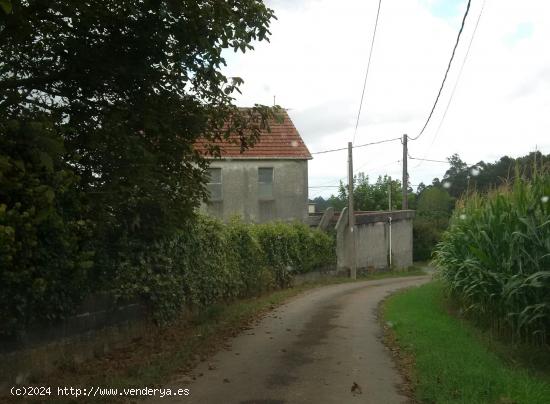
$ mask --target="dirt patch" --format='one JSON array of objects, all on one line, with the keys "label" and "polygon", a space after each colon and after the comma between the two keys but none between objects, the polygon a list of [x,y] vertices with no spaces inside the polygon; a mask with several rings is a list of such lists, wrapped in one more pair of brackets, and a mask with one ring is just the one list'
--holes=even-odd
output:
[{"label": "dirt patch", "polygon": [[319,308],[317,312],[306,324],[303,331],[298,335],[299,339],[287,350],[283,351],[282,362],[284,365],[284,373],[277,373],[271,374],[267,380],[266,387],[271,388],[282,386],[287,386],[297,381],[296,377],[291,375],[296,374],[296,369],[307,364],[314,362],[311,353],[312,349],[316,346],[323,343],[323,340],[327,338],[329,331],[337,327],[331,321],[336,317],[341,309],[339,305],[332,305]]}]

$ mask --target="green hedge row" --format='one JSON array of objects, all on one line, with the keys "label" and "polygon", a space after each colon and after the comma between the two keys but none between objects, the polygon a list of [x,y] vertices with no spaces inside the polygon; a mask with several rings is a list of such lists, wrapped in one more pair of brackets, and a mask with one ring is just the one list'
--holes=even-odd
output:
[{"label": "green hedge row", "polygon": [[257,295],[271,289],[289,287],[293,275],[335,265],[335,239],[320,230],[311,229],[304,224],[275,222],[261,225],[247,224],[237,219],[226,224],[209,217],[199,216],[193,224],[177,233],[174,238],[157,244],[147,252],[133,254],[131,260],[122,262],[116,283],[118,296],[125,298],[140,296],[146,298],[151,304],[156,320],[161,323],[167,322],[176,315],[184,305],[190,307],[204,307],[216,302]]},{"label": "green hedge row", "polygon": [[0,334],[9,334],[37,320],[52,321],[64,317],[89,289],[94,254],[89,245],[92,238],[93,224],[82,215],[84,195],[79,190],[79,179],[61,159],[64,147],[62,139],[53,132],[47,122],[20,123],[13,121],[6,123],[0,120]]},{"label": "green hedge row", "polygon": [[[69,314],[88,293],[99,292],[109,292],[121,299],[142,298],[150,304],[155,320],[162,324],[175,317],[183,307],[203,307],[216,302],[257,295],[267,290],[288,287],[293,275],[335,264],[335,242],[332,236],[299,223],[246,224],[236,219],[226,225],[210,217],[199,216],[169,238],[146,245],[129,241],[117,254],[109,266],[116,268],[116,273],[101,282],[92,282],[95,268],[92,261],[88,261],[92,267],[83,272],[76,267],[72,270],[65,271],[61,280],[58,272],[43,270],[39,268],[2,270],[1,296],[6,304],[0,307],[0,315],[3,325],[1,334],[10,334],[24,329],[29,322],[60,319]],[[3,250],[0,262],[9,265]],[[29,273],[25,278],[9,274]],[[83,287],[87,281],[96,287],[89,288]],[[14,310],[10,302],[16,302],[19,310]],[[62,252],[64,246],[58,245],[55,250]],[[0,220],[6,212],[0,208]],[[2,238],[10,234],[4,230]],[[41,289],[37,285],[46,285]],[[46,293],[39,293],[43,288]]]}]

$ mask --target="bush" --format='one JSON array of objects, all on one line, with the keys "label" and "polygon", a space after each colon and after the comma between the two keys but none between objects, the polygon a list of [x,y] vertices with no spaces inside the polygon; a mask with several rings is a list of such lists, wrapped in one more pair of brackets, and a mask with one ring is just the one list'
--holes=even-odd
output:
[{"label": "bush", "polygon": [[445,189],[429,186],[421,192],[418,198],[416,217],[413,223],[413,260],[429,260],[435,247],[440,240],[444,230],[448,227],[449,219],[454,202]]},{"label": "bush", "polygon": [[254,236],[252,231],[253,225],[244,223],[235,217],[226,227],[226,238],[229,252],[234,254],[234,258],[238,272],[238,281],[236,285],[238,289],[237,295],[241,297],[257,295],[274,287],[274,280],[273,273],[266,266],[264,258],[264,253],[258,241]]},{"label": "bush", "polygon": [[11,334],[34,322],[62,318],[72,311],[90,288],[89,276],[93,254],[89,247],[92,223],[81,219],[82,204],[77,190],[78,179],[62,159],[63,141],[47,121],[22,123],[15,121],[1,121],[0,126],[0,234],[0,334]]},{"label": "bush", "polygon": [[444,228],[441,226],[437,222],[426,217],[418,216],[413,220],[413,261],[422,261],[429,260],[436,245],[441,239]]},{"label": "bush", "polygon": [[475,194],[461,201],[452,219],[451,227],[445,234],[435,253],[436,261],[452,295],[471,313],[481,320],[503,330],[511,330],[517,336],[527,340],[546,341],[550,328],[550,201],[550,174],[534,175],[532,182],[523,181],[517,173],[513,186],[503,188],[486,196]]},{"label": "bush", "polygon": [[143,297],[150,303],[156,321],[163,324],[176,316],[183,306],[194,307],[204,307],[220,301],[227,301],[239,297],[253,296],[276,287],[282,288],[289,285],[293,274],[304,272],[333,264],[335,260],[334,241],[330,236],[301,224],[273,223],[258,225],[246,224],[235,218],[227,225],[209,217],[200,216],[171,239],[158,243],[147,249],[136,249],[123,255],[133,259],[120,261],[118,277],[115,283],[117,296],[122,298]]},{"label": "bush", "polygon": [[332,265],[335,261],[335,239],[322,231],[310,229],[307,225],[300,223],[289,224],[280,222],[274,222],[255,226],[253,231],[263,251],[266,265],[273,271],[276,283],[280,287],[285,287],[289,285],[293,275]]}]

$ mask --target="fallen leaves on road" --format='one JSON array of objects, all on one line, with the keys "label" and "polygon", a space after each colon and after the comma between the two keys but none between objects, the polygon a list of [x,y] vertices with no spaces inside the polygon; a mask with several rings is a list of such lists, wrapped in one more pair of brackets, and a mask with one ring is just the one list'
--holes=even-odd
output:
[{"label": "fallen leaves on road", "polygon": [[362,390],[360,386],[355,382],[354,381],[351,388],[351,392],[355,395],[356,394],[362,394]]}]

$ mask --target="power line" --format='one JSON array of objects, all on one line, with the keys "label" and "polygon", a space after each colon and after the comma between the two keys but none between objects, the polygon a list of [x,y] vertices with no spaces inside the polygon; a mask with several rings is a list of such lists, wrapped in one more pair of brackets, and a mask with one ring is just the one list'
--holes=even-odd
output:
[{"label": "power line", "polygon": [[[396,160],[398,161],[393,161],[388,163],[381,166],[371,167],[365,167],[367,168],[370,170],[375,170],[389,166],[399,162],[402,160]],[[360,166],[354,170],[354,173],[357,173],[362,169],[368,164],[368,162]]]},{"label": "power line", "polygon": [[314,152],[309,153],[313,155],[318,154],[322,154],[334,152],[345,150],[349,149],[346,146],[345,148],[331,149],[322,151]]},{"label": "power line", "polygon": [[468,0],[467,6],[462,22],[449,62],[443,79],[436,98],[429,115],[422,129],[417,136],[413,138],[408,138],[411,140],[416,140],[422,135],[430,120],[436,107],[437,103],[439,99],[445,83],[447,77],[459,43],[460,39],[470,7],[471,3],[471,0]]},{"label": "power line", "polygon": [[[479,23],[484,9],[485,4],[485,0],[484,0],[473,31],[466,53],[461,66],[456,80],[454,86],[452,90],[447,104],[440,122],[432,140],[429,147],[424,155],[425,158],[430,151],[435,141],[438,136],[448,111],[454,95],[466,62],[476,33],[478,28]],[[422,160],[414,167],[417,168],[422,164]]]},{"label": "power line", "polygon": [[401,137],[397,137],[397,138],[388,139],[364,144],[355,146],[352,147],[355,148],[359,148],[367,146],[375,145],[379,144],[386,143],[394,141],[401,140]]},{"label": "power line", "polygon": [[438,160],[430,159],[420,158],[416,158],[409,155],[409,159],[413,160],[417,160],[424,161],[433,162],[449,164],[449,162],[448,161]]},{"label": "power line", "polygon": [[[448,160],[438,160],[434,159],[418,158],[408,155],[409,159],[414,160],[419,160],[424,161],[441,163],[450,164],[450,161]],[[468,162],[462,161],[467,167],[474,166],[477,164],[469,164]]]},{"label": "power line", "polygon": [[[307,187],[309,188],[338,188],[341,186],[339,185],[328,185],[333,183],[332,179],[330,182],[325,183],[318,185],[312,186]],[[372,170],[377,170],[400,162],[400,160],[396,160],[398,161],[394,161],[381,165],[377,165],[373,167],[366,167],[367,169]],[[354,170],[354,174],[357,174],[360,170],[365,168],[366,164],[363,164],[363,165],[359,167]],[[339,182],[345,179],[347,177],[342,177],[338,179]]]},{"label": "power line", "polygon": [[340,186],[338,185],[321,185],[317,186],[308,186],[308,188],[337,188]]},{"label": "power line", "polygon": [[379,16],[381,5],[381,0],[379,0],[376,18],[371,44],[367,66],[361,98],[357,118],[353,138],[352,144],[355,143],[355,139],[358,127],[359,120],[360,118],[363,101],[366,87],[368,75],[370,68],[371,59],[376,35]]},{"label": "power line", "polygon": [[[385,143],[400,140],[402,139],[399,137],[397,138],[387,139],[379,141],[367,143],[355,146],[352,146],[352,148],[359,148],[373,145]],[[334,152],[346,150],[349,148],[345,147],[344,148],[332,149],[315,152],[309,153],[313,155],[329,153]]]}]

